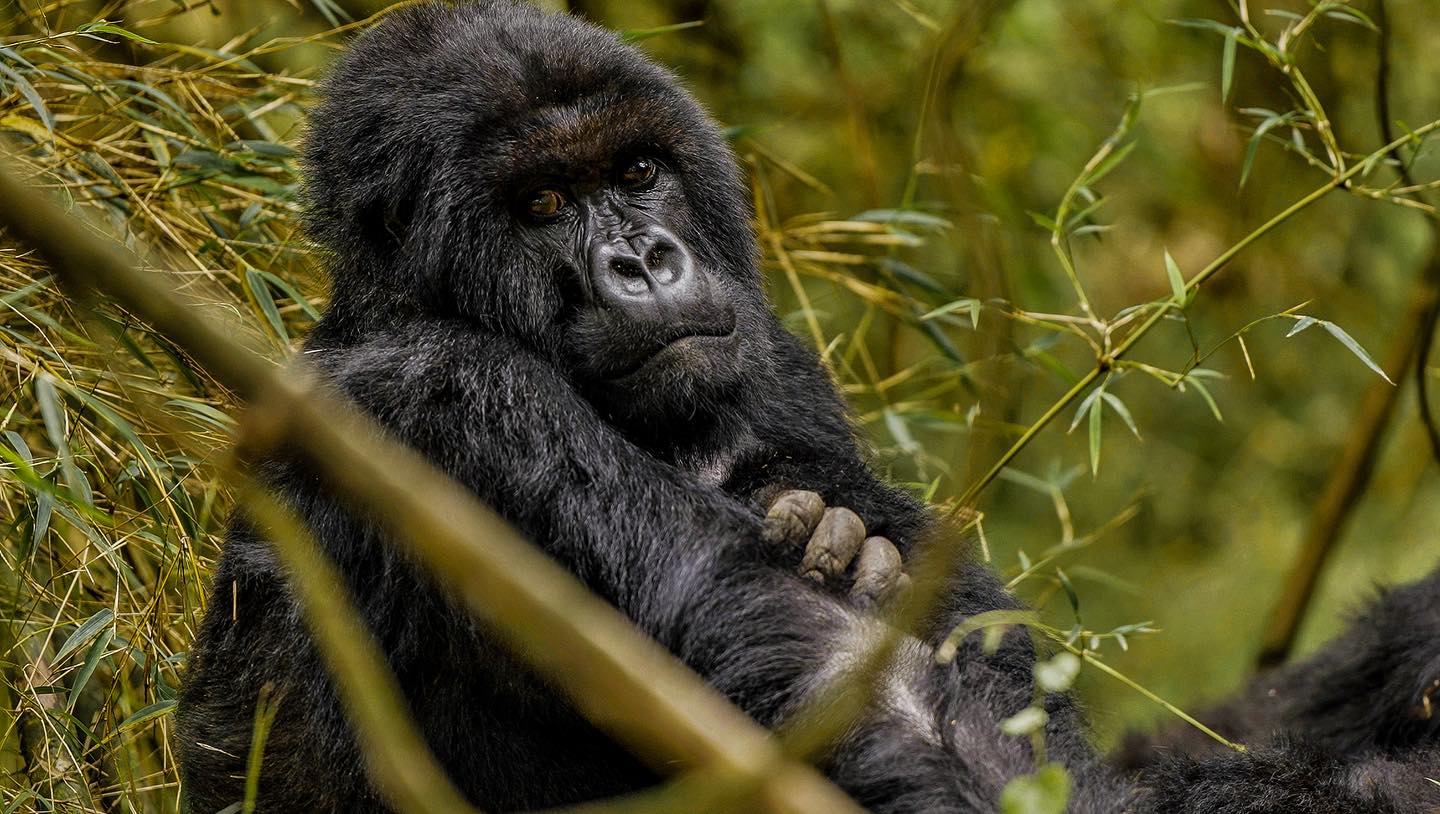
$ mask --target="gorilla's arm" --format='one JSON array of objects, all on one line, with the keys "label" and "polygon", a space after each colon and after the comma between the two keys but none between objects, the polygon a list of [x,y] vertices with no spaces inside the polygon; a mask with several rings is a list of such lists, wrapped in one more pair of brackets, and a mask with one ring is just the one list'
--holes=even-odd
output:
[{"label": "gorilla's arm", "polygon": [[[470,488],[760,722],[774,727],[816,689],[843,674],[879,629],[879,624],[793,576],[794,561],[782,561],[761,542],[761,519],[745,504],[642,452],[603,421],[551,366],[504,339],[478,334],[462,326],[429,324],[377,336],[359,347],[321,351],[313,356],[333,382],[418,450]],[[993,803],[1007,779],[1034,768],[1028,745],[1000,734],[999,721],[1030,703],[1028,642],[951,667],[936,667],[925,644],[911,640],[901,661],[886,678],[880,707],[831,758],[831,774],[851,793],[882,811],[959,811]],[[1096,764],[1067,699],[1056,698],[1051,756],[1075,764]],[[956,592],[977,604],[1001,597],[986,584],[978,593]],[[1114,782],[1099,769],[1087,775],[1097,788]],[[410,593],[402,586],[376,587],[375,592]],[[902,762],[889,752],[904,744],[907,757]],[[989,700],[976,704],[969,687]]]},{"label": "gorilla's arm", "polygon": [[771,368],[765,372],[765,385],[750,389],[751,398],[760,398],[741,407],[758,442],[755,453],[740,462],[726,487],[738,495],[763,494],[781,488],[810,490],[820,494],[827,504],[847,507],[861,516],[869,533],[888,537],[906,557],[931,523],[930,511],[917,499],[878,478],[859,447],[843,401],[814,352],[772,319],[767,326]]},{"label": "gorilla's arm", "polygon": [[674,612],[715,559],[740,555],[764,562],[766,553],[758,543],[761,518],[741,503],[639,450],[603,421],[552,366],[508,339],[478,333],[458,324],[419,323],[374,336],[356,347],[325,350],[314,356],[333,383],[397,435],[467,487],[653,635],[665,639],[678,629]]},{"label": "gorilla's arm", "polygon": [[[1440,747],[1440,574],[1439,570],[1412,584],[1382,589],[1372,604],[1354,619],[1347,631],[1304,659],[1257,676],[1232,700],[1200,716],[1227,737],[1251,744],[1264,744],[1279,736],[1300,739],[1335,753],[1410,760],[1413,754],[1436,771],[1435,750]],[[1186,726],[1150,736],[1131,735],[1117,756],[1128,768],[1145,768],[1173,752],[1199,757],[1221,753],[1214,741]]]}]

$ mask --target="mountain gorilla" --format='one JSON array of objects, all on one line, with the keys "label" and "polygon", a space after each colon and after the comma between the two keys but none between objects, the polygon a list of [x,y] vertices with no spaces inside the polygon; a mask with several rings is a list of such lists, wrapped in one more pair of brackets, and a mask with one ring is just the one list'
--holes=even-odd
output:
[{"label": "mountain gorilla", "polygon": [[[334,299],[306,345],[305,360],[368,412],[463,483],[762,724],[773,727],[846,670],[883,624],[865,611],[895,589],[903,555],[932,523],[925,506],[878,479],[865,464],[837,393],[814,355],[783,330],[765,300],[740,172],[716,126],[672,76],[602,29],[515,3],[399,10],[357,41],[335,69],[311,121],[306,158],[309,231],[327,252]],[[265,477],[310,522],[380,643],[437,758],[475,804],[500,811],[561,805],[642,788],[658,777],[598,732],[501,648],[364,514],[344,510],[300,459],[282,454],[264,466]],[[1307,675],[1308,687],[1345,688],[1350,706],[1334,709],[1333,731],[1382,730],[1356,748],[1275,713],[1268,721],[1308,738],[1198,762],[1176,759],[1150,767],[1137,782],[1107,767],[1088,745],[1083,719],[1068,694],[1048,696],[1047,755],[1072,773],[1071,811],[1408,812],[1437,797],[1410,761],[1434,738],[1427,687],[1440,673],[1440,613],[1429,585],[1384,619],[1384,644],[1365,644],[1366,664],[1336,656]],[[178,742],[190,810],[211,813],[241,800],[257,697],[270,686],[281,699],[264,755],[259,810],[345,812],[384,810],[268,543],[240,518],[230,531],[180,703]],[[1029,740],[1002,735],[999,722],[1032,703],[1033,648],[1023,631],[1012,631],[992,653],[967,640],[953,664],[937,665],[932,645],[965,617],[1018,604],[984,566],[969,562],[955,575],[942,612],[901,646],[870,711],[825,757],[824,771],[864,805],[881,812],[992,812],[1007,781],[1035,769]]]}]

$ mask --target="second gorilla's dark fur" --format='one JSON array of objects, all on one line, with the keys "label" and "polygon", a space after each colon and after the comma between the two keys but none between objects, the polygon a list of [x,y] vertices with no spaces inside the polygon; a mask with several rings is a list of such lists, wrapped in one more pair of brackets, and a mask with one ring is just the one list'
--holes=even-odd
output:
[{"label": "second gorilla's dark fur", "polygon": [[[307,362],[374,417],[468,487],[761,723],[777,725],[864,644],[878,623],[795,575],[796,553],[764,545],[755,495],[778,487],[814,490],[908,551],[931,521],[923,505],[880,481],[864,463],[836,392],[814,355],[784,331],[766,304],[739,171],[717,128],[671,76],[601,29],[517,4],[400,10],[358,41],[338,66],[313,117],[306,156],[309,230],[328,252],[334,298],[306,347]],[[266,477],[311,523],[383,649],[435,754],[466,795],[487,810],[534,809],[638,789],[657,779],[509,656],[363,515],[345,510],[301,461],[283,456],[267,464]],[[1305,740],[1267,739],[1253,753],[1151,764],[1136,782],[1109,768],[1089,747],[1083,719],[1066,693],[1048,696],[1047,754],[1073,774],[1072,811],[1337,812],[1411,811],[1438,798],[1418,771],[1436,728],[1417,713],[1440,666],[1440,639],[1411,631],[1440,626],[1434,585],[1390,596],[1366,624],[1292,686],[1308,694],[1268,719]],[[178,738],[190,810],[210,813],[240,800],[256,702],[267,684],[282,697],[262,764],[260,811],[360,811],[383,809],[269,545],[239,519],[223,553],[180,703]],[[1006,782],[1035,768],[1028,740],[1002,735],[999,722],[1031,703],[1033,652],[1023,632],[1012,632],[993,655],[968,640],[953,665],[936,666],[931,645],[965,617],[1017,605],[987,568],[971,563],[955,576],[943,613],[904,647],[870,715],[836,747],[823,768],[861,803],[879,812],[992,812]],[[540,181],[591,201],[561,221]],[[578,235],[609,236],[595,246],[574,244]]]}]

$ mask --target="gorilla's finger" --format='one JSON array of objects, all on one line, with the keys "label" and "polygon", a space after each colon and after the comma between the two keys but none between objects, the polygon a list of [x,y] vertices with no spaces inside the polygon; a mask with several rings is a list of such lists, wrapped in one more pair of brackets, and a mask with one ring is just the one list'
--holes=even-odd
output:
[{"label": "gorilla's finger", "polygon": [[854,579],[849,595],[853,604],[863,610],[868,610],[888,600],[897,587],[902,576],[902,560],[898,550],[890,540],[877,536],[865,539],[854,565]]},{"label": "gorilla's finger", "polygon": [[825,507],[823,500],[816,492],[802,490],[791,490],[782,493],[769,507],[762,529],[762,540],[768,544],[798,546],[805,543],[821,520]]},{"label": "gorilla's finger", "polygon": [[805,578],[821,583],[843,573],[855,556],[865,537],[865,527],[859,516],[845,507],[827,508],[806,548],[800,571]]}]

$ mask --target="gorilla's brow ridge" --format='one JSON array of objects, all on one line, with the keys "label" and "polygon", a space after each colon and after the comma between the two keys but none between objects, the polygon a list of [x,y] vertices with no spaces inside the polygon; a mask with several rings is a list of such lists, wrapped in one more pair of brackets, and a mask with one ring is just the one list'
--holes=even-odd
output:
[{"label": "gorilla's brow ridge", "polygon": [[673,135],[682,130],[676,121],[676,111],[660,99],[652,97],[636,100],[603,91],[578,98],[571,102],[544,107],[515,125],[499,144],[508,177],[513,183],[523,183],[535,178],[556,175],[579,176],[598,168],[609,169],[619,157],[640,152],[648,153],[672,166],[676,163]]}]

